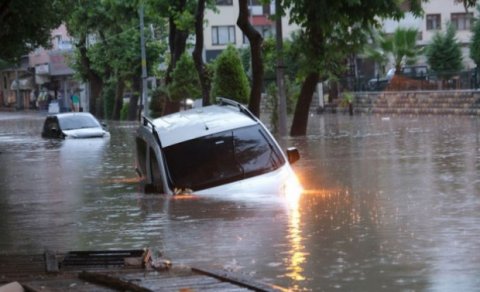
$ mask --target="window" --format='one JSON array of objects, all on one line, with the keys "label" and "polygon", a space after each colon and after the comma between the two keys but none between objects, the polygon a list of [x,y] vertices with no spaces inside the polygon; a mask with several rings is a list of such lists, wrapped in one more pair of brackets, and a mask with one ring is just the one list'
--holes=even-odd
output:
[{"label": "window", "polygon": [[426,29],[429,30],[440,30],[441,28],[441,15],[439,14],[428,14],[426,17]]},{"label": "window", "polygon": [[[266,25],[262,26],[254,26],[255,29],[261,34],[264,39],[268,38],[275,37],[275,32],[276,34],[275,27],[270,25],[269,25]],[[249,42],[247,37],[244,33],[243,38],[243,42],[244,44],[248,44]]]},{"label": "window", "polygon": [[233,0],[216,0],[216,4],[219,5],[225,5],[225,6],[229,5],[233,5]]},{"label": "window", "polygon": [[470,30],[472,22],[473,17],[473,13],[452,13],[451,16],[451,22],[454,27],[458,30]]},{"label": "window", "polygon": [[285,160],[268,135],[258,124],[198,138],[169,146],[163,149],[172,185],[179,188],[188,188],[194,190],[198,190],[244,179],[275,170],[285,164]]},{"label": "window", "polygon": [[212,45],[223,45],[231,43],[235,43],[235,26],[213,26],[212,29]]}]

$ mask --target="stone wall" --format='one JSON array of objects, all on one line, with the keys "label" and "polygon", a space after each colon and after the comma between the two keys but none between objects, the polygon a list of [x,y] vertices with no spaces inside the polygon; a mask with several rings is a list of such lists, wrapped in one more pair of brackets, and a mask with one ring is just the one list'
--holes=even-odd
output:
[{"label": "stone wall", "polygon": [[375,92],[356,92],[354,106],[356,112],[366,113],[395,114],[445,114],[474,115],[480,115],[480,91],[474,90],[457,90],[453,91],[397,91]]}]

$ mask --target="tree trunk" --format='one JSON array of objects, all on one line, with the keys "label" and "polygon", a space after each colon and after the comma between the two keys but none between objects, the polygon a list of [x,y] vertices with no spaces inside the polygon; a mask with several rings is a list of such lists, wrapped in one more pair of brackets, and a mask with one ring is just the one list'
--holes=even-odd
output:
[{"label": "tree trunk", "polygon": [[99,97],[103,87],[103,82],[101,78],[97,73],[92,70],[90,65],[90,61],[87,54],[86,41],[86,35],[82,35],[77,46],[79,50],[80,54],[80,58],[81,72],[85,72],[82,77],[87,80],[90,84],[89,109],[90,113],[97,117],[98,112],[97,107],[97,100]]},{"label": "tree trunk", "polygon": [[103,89],[103,81],[97,74],[90,70],[88,74],[88,78],[90,85],[90,94],[89,101],[90,113],[91,113],[95,116],[96,116],[101,112],[97,107],[97,101],[100,99],[101,93]]},{"label": "tree trunk", "polygon": [[133,93],[131,97],[130,96],[129,104],[128,115],[127,119],[130,121],[136,120],[138,115],[138,108],[139,92],[141,92],[141,81],[140,74],[136,75],[138,76],[133,77]]},{"label": "tree trunk", "polygon": [[249,109],[255,116],[260,117],[260,107],[264,73],[262,53],[262,47],[263,39],[261,35],[251,24],[249,20],[248,0],[239,0],[239,15],[237,21],[238,26],[247,37],[250,43],[252,74],[252,84],[249,102]]},{"label": "tree trunk", "polygon": [[120,120],[121,114],[121,110],[123,106],[123,97],[125,84],[123,78],[119,78],[116,85],[115,94],[115,99],[112,117],[113,120]]},{"label": "tree trunk", "polygon": [[302,85],[300,95],[296,105],[295,111],[290,133],[291,136],[301,136],[306,134],[310,106],[315,89],[318,82],[319,77],[319,73],[310,73],[306,78]]},{"label": "tree trunk", "polygon": [[198,2],[195,17],[195,27],[196,39],[195,46],[194,50],[192,54],[198,74],[202,90],[202,101],[204,106],[209,105],[210,103],[210,86],[209,77],[206,71],[205,65],[203,62],[202,55],[204,38],[203,33],[203,25],[205,5],[205,0],[198,0]]},{"label": "tree trunk", "polygon": [[[173,15],[169,17],[169,47],[171,56],[171,60],[169,65],[167,69],[165,81],[167,85],[171,83],[171,75],[176,65],[176,63],[185,51],[186,47],[186,41],[188,37],[188,32],[186,31],[179,30],[175,22],[175,16]],[[186,8],[186,0],[179,0],[175,8],[174,7],[176,13],[181,14]]]}]

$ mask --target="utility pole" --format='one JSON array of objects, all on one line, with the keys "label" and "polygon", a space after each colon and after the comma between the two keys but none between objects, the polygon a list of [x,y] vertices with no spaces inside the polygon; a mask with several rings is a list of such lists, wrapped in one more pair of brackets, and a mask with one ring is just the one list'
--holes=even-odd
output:
[{"label": "utility pole", "polygon": [[22,109],[22,107],[23,101],[21,96],[20,95],[20,85],[18,73],[18,68],[19,66],[17,61],[15,71],[15,81],[16,87],[15,92],[17,105],[16,103],[16,109],[18,110]]},{"label": "utility pole", "polygon": [[277,81],[278,93],[278,105],[279,127],[279,134],[282,138],[287,135],[287,122],[286,99],[284,81],[284,71],[283,46],[283,42],[282,21],[280,0],[276,0],[275,3],[276,27],[276,39],[277,61],[276,77]]},{"label": "utility pole", "polygon": [[141,44],[141,52],[142,82],[142,89],[141,108],[141,112],[143,109],[143,115],[148,117],[149,113],[148,112],[147,87],[147,82],[146,59],[145,42],[144,33],[144,7],[143,3],[142,3],[139,10],[140,18],[140,22]]}]

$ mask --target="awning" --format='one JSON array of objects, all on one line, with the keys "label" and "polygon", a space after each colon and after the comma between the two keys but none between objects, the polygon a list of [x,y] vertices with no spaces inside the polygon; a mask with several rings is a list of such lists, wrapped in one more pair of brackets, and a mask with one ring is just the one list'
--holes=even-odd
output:
[{"label": "awning", "polygon": [[17,90],[17,88],[20,90],[30,90],[34,89],[34,86],[33,77],[28,77],[24,78],[19,78],[18,81],[18,87],[17,84],[17,80],[13,80],[10,87],[11,90]]},{"label": "awning", "polygon": [[35,83],[39,85],[40,85],[50,82],[50,78],[49,76],[39,75],[35,75]]}]

